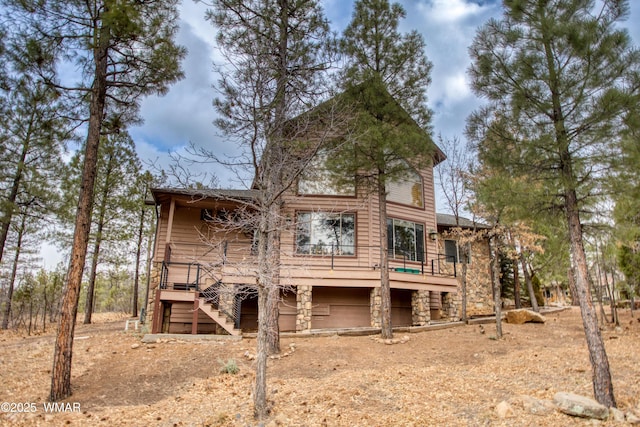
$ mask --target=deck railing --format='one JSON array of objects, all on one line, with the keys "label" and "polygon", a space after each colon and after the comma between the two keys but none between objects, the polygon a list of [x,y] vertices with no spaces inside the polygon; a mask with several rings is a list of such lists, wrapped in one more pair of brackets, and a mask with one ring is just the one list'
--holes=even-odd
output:
[{"label": "deck railing", "polygon": [[[172,261],[162,261],[160,280],[160,289],[167,289],[170,283],[173,290],[192,290],[203,291],[204,280],[217,282],[214,272],[223,266],[237,267],[239,271],[254,268],[256,256],[250,244],[246,242],[221,242],[215,251],[203,249],[194,244],[173,244]],[[300,268],[342,270],[362,270],[379,269],[379,246],[318,245],[314,244],[291,253],[283,253],[281,260],[281,268]],[[393,271],[404,273],[451,277],[457,277],[457,261],[443,254],[436,254],[401,251],[396,248],[389,248],[388,268]],[[199,260],[197,253],[205,255]],[[189,248],[188,252],[179,249]],[[176,261],[183,258],[186,261]],[[176,277],[172,278],[171,271]]]}]

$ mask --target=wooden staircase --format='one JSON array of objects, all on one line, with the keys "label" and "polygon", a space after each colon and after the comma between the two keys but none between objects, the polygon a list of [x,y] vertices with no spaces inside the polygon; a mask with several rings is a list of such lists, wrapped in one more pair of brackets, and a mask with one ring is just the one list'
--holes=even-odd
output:
[{"label": "wooden staircase", "polygon": [[241,336],[241,330],[235,328],[233,323],[228,321],[227,317],[217,309],[209,302],[203,297],[199,297],[198,308],[204,312],[208,316],[212,319],[230,334],[234,336]]}]

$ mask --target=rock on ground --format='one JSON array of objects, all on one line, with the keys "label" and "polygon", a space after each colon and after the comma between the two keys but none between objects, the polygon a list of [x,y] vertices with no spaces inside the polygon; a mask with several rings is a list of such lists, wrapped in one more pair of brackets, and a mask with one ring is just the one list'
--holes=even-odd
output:
[{"label": "rock on ground", "polygon": [[519,309],[515,310],[511,310],[506,312],[506,321],[511,324],[523,324],[528,322],[537,323],[545,323],[546,318],[539,313],[526,309]]},{"label": "rock on ground", "polygon": [[605,406],[592,399],[582,396],[565,392],[557,392],[554,397],[554,402],[560,411],[566,414],[586,418],[593,418],[602,420],[606,420],[609,415],[609,409]]}]

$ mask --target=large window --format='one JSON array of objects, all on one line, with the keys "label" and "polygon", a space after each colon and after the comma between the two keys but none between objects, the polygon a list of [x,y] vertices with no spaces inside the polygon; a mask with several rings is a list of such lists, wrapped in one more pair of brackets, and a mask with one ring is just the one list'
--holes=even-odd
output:
[{"label": "large window", "polygon": [[302,254],[322,255],[326,254],[347,255],[355,255],[355,214],[351,213],[340,213],[302,212],[297,214],[296,252]]},{"label": "large window", "polygon": [[390,218],[387,220],[388,234],[388,245],[390,257],[397,259],[403,259],[413,261],[424,261],[424,225],[404,220]]}]

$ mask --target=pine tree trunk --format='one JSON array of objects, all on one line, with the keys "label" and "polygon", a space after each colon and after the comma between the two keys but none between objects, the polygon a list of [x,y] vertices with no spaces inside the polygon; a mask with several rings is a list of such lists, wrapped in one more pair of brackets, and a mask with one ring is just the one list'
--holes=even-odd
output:
[{"label": "pine tree trunk", "polygon": [[381,336],[384,340],[393,338],[392,322],[391,315],[391,306],[390,283],[388,253],[389,255],[387,222],[386,201],[386,190],[383,176],[379,172],[378,177],[378,192],[379,214],[379,227],[381,248],[380,251],[381,295]]},{"label": "pine tree trunk", "polygon": [[0,231],[0,263],[2,260],[3,254],[9,229],[11,223],[17,197],[20,186],[25,165],[26,158],[29,148],[29,144],[31,136],[31,126],[34,120],[35,108],[31,114],[27,136],[23,142],[21,153],[11,187],[9,195],[6,201],[6,205],[7,207],[1,222]]},{"label": "pine tree trunk", "polygon": [[[461,280],[461,320],[465,323],[467,320],[467,271],[468,267],[467,266],[467,262],[462,263]],[[466,258],[467,260],[470,258]]]},{"label": "pine tree trunk", "polygon": [[[137,243],[136,247],[135,268],[134,284],[133,288],[132,311],[132,316],[135,317],[138,315],[138,302],[139,282],[140,270],[141,252],[143,239],[144,229],[144,224],[146,209],[143,207],[140,212],[140,218],[138,230]],[[146,197],[146,189],[145,193],[144,197]]]},{"label": "pine tree trunk", "polygon": [[609,291],[610,295],[611,307],[611,313],[613,321],[616,326],[620,326],[617,308],[617,302],[615,294],[615,288],[616,290],[615,281],[615,271],[611,272],[612,281],[610,287],[607,279],[607,287]]},{"label": "pine tree trunk", "polygon": [[597,321],[597,316],[591,300],[588,281],[587,263],[582,238],[582,226],[580,222],[576,191],[568,189],[565,193],[565,204],[571,247],[571,255],[576,273],[575,286],[581,311],[584,329],[592,367],[592,380],[596,401],[608,407],[616,407],[608,359]]},{"label": "pine tree trunk", "polygon": [[501,295],[500,276],[499,253],[498,243],[496,241],[496,236],[489,238],[491,249],[490,248],[492,271],[492,280],[494,301],[496,321],[496,338],[500,339],[503,335],[502,328],[502,318]]},{"label": "pine tree trunk", "polygon": [[568,278],[568,284],[570,293],[571,305],[574,306],[580,306],[579,300],[577,295],[578,293],[575,282],[575,276],[574,269],[573,267],[569,267],[567,276]]},{"label": "pine tree trunk", "polygon": [[533,286],[532,278],[524,256],[521,251],[519,255],[520,262],[522,267],[526,285],[530,298],[533,311],[539,312],[539,308],[537,300]]},{"label": "pine tree trunk", "polygon": [[[468,264],[470,263],[471,245],[469,242],[464,245],[463,254],[464,258],[462,263],[461,272],[461,319],[464,323],[468,320],[467,309],[467,286]],[[456,214],[456,225],[458,225],[459,220]]]},{"label": "pine tree trunk", "polygon": [[94,307],[94,300],[95,286],[97,274],[97,269],[100,247],[100,242],[97,238],[94,245],[94,249],[92,254],[90,271],[87,290],[85,304],[85,314],[83,324],[91,324],[91,320]]},{"label": "pine tree trunk", "polygon": [[98,263],[100,254],[100,250],[107,207],[110,190],[110,178],[113,168],[113,156],[109,154],[105,170],[104,185],[101,194],[101,198],[98,215],[97,230],[96,229],[94,248],[92,258],[89,282],[86,298],[84,324],[90,324],[94,307],[95,298],[94,297]]},{"label": "pine tree trunk", "polygon": [[110,32],[108,28],[103,26],[99,31],[99,45],[94,48],[95,73],[93,88],[91,93],[88,132],[85,149],[83,172],[80,187],[70,264],[67,276],[66,290],[63,297],[54,350],[54,356],[51,387],[49,399],[54,402],[67,398],[72,394],[71,385],[71,375],[73,340],[81,285],[89,238],[93,200],[93,195],[96,172],[101,129],[105,106],[108,47]]},{"label": "pine tree trunk", "polygon": [[270,282],[267,287],[268,295],[268,303],[267,310],[268,320],[267,351],[268,355],[272,355],[280,353],[279,327],[279,308],[278,303],[280,299],[280,252],[281,214],[280,203],[276,202],[271,205],[269,209],[269,222],[270,228],[267,239],[268,251],[267,257],[269,265],[269,271]]},{"label": "pine tree trunk", "polygon": [[516,309],[518,309],[522,308],[522,304],[520,296],[520,282],[517,262],[513,263],[514,285],[514,301]]},{"label": "pine tree trunk", "polygon": [[267,384],[268,332],[269,317],[268,310],[269,291],[264,287],[259,285],[258,290],[258,328],[257,339],[256,362],[256,376],[254,392],[254,417],[258,420],[264,420],[269,414],[269,410],[267,402]]},{"label": "pine tree trunk", "polygon": [[8,329],[9,322],[11,315],[12,301],[15,284],[20,253],[21,253],[21,246],[24,233],[26,226],[26,220],[27,216],[23,215],[20,227],[18,231],[16,250],[13,263],[11,274],[8,285],[5,308],[2,324],[2,329],[4,330]]}]

